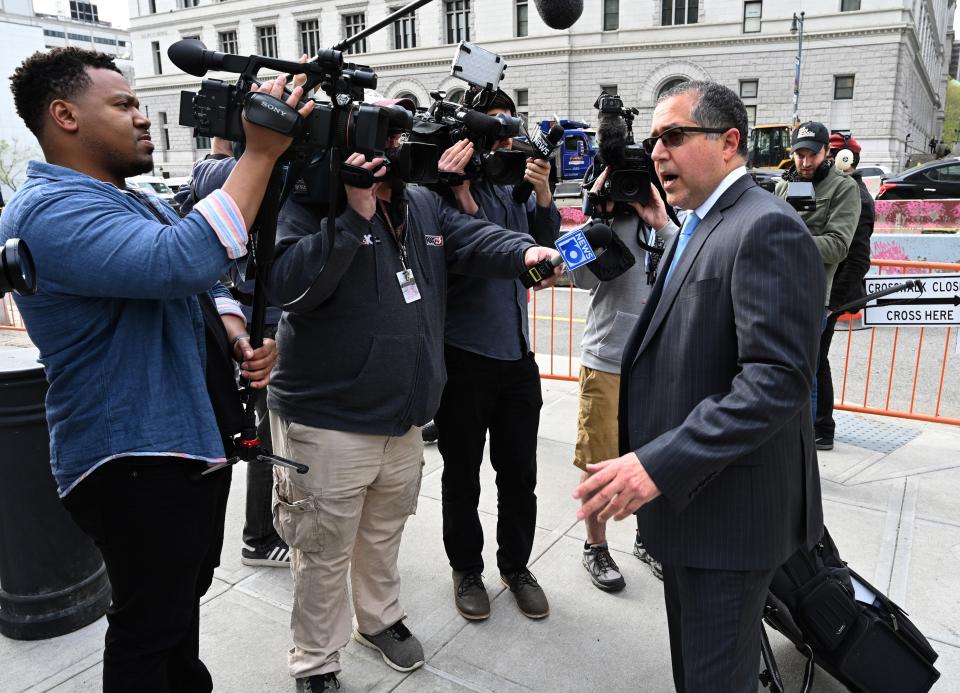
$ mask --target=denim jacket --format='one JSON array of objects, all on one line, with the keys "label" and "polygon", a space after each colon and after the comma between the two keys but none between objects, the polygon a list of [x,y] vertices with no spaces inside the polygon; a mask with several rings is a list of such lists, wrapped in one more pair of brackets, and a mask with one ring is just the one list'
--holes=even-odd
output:
[{"label": "denim jacket", "polygon": [[[32,342],[38,347],[47,378],[46,414],[50,435],[51,465],[62,497],[95,468],[116,457],[135,455],[171,455],[213,462],[222,461],[224,452],[205,384],[205,342],[202,316],[195,294],[210,289],[221,312],[231,312],[225,288],[211,289],[233,259],[245,253],[246,230],[238,208],[228,194],[218,190],[182,220],[159,200],[153,200],[154,213],[137,197],[72,169],[32,160],[27,167],[28,180],[11,200],[0,219],[0,243],[15,236],[26,241],[35,259],[39,285],[35,296],[15,297]],[[160,223],[157,212],[171,223]]]}]

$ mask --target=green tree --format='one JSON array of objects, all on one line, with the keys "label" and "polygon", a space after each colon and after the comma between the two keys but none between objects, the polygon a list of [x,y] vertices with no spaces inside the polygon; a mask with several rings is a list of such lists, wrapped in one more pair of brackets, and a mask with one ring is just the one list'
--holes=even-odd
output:
[{"label": "green tree", "polygon": [[0,186],[8,188],[15,192],[22,181],[28,160],[36,155],[36,151],[34,147],[22,144],[15,139],[11,141],[0,140]]},{"label": "green tree", "polygon": [[944,111],[945,118],[943,131],[940,139],[948,146],[952,148],[960,138],[960,81],[951,79],[948,83]]}]

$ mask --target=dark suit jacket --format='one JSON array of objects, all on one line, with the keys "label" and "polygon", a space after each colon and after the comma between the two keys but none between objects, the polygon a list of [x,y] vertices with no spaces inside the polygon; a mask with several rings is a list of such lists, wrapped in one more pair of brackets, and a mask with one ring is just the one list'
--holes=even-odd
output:
[{"label": "dark suit jacket", "polygon": [[[666,564],[729,570],[759,570],[779,565],[801,545],[812,546],[822,534],[822,511],[812,423],[811,385],[816,365],[824,299],[824,271],[819,252],[800,217],[783,201],[756,186],[746,174],[722,195],[694,232],[665,291],[663,271],[625,349],[622,365],[619,418],[621,455],[634,450],[663,495],[638,510],[639,535],[652,555]],[[666,259],[671,263],[675,240]]]}]

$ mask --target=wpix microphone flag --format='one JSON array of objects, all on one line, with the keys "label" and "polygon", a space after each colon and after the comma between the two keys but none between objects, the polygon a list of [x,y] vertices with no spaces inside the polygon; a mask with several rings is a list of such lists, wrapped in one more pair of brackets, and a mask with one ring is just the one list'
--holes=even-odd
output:
[{"label": "wpix microphone flag", "polygon": [[555,246],[560,253],[568,270],[573,270],[596,259],[596,254],[590,245],[582,229],[577,229],[566,234],[557,239]]}]

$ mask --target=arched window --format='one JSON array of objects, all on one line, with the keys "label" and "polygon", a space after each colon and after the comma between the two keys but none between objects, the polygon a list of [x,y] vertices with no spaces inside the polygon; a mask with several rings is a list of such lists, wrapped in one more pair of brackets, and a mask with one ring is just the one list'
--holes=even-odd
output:
[{"label": "arched window", "polygon": [[419,101],[416,95],[412,93],[408,92],[400,92],[393,98],[400,99],[408,99],[413,102],[415,107],[419,107]]},{"label": "arched window", "polygon": [[681,78],[672,78],[668,80],[662,85],[658,91],[657,95],[657,99],[658,99],[671,89],[683,83],[688,81],[688,79],[680,77]]},{"label": "arched window", "polygon": [[446,95],[445,100],[450,102],[457,103],[461,103],[465,93],[465,89],[456,88],[448,91]]}]

